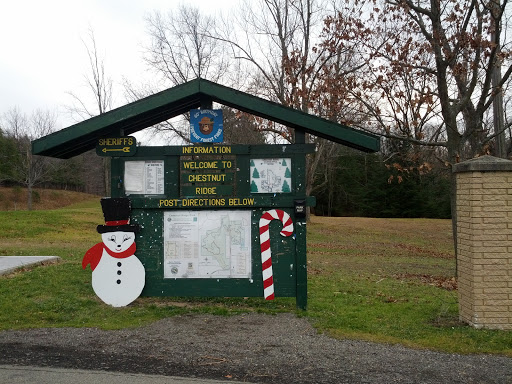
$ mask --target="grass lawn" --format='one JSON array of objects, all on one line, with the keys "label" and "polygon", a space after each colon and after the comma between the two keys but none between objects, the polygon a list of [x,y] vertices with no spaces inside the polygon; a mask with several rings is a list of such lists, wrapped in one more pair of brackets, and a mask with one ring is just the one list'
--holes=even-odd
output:
[{"label": "grass lawn", "polygon": [[296,311],[294,298],[278,298],[272,302],[257,298],[244,299],[240,298],[140,298],[126,308],[112,308],[102,303],[92,291],[90,270],[82,271],[81,261],[85,251],[101,240],[94,229],[103,219],[98,196],[60,209],[31,211],[0,211],[0,255],[56,255],[62,258],[61,263],[33,268],[0,277],[0,330],[39,327],[97,327],[108,329],[139,326],[158,319],[184,313],[209,313],[224,315],[252,311],[275,313],[285,311],[308,317],[318,330],[337,338],[353,338],[461,353],[494,353],[512,356],[512,332],[477,330],[458,322],[455,264],[451,234],[451,223],[447,220],[402,219],[340,218],[313,217],[308,229],[308,311]]}]

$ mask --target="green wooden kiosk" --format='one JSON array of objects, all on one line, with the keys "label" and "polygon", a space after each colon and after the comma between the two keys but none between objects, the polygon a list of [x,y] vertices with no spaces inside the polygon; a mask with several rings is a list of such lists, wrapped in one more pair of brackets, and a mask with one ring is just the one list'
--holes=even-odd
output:
[{"label": "green wooden kiosk", "polygon": [[[260,246],[262,226],[260,220],[265,212],[275,210],[288,214],[293,223],[293,236],[278,236],[284,224],[275,219],[268,224],[275,297],[296,297],[297,306],[303,309],[307,306],[306,207],[315,205],[314,197],[306,196],[306,154],[315,152],[314,145],[305,143],[305,133],[311,134],[367,152],[379,151],[379,137],[338,124],[199,78],[129,104],[33,141],[32,154],[63,158],[69,158],[95,148],[98,155],[111,157],[111,197],[129,197],[132,203],[131,221],[142,226],[136,238],[137,255],[146,269],[146,282],[142,296],[196,296],[263,297],[262,250]],[[194,109],[210,109],[213,101],[285,125],[295,130],[295,143],[284,145],[232,145],[221,143],[205,143],[181,146],[138,147],[131,134]]]}]

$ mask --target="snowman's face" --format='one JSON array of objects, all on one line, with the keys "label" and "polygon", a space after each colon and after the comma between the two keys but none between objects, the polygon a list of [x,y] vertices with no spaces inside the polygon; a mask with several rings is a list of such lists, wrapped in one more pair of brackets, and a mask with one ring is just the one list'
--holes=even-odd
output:
[{"label": "snowman's face", "polygon": [[135,241],[135,232],[128,232],[118,231],[116,232],[109,232],[101,234],[103,243],[112,251],[118,253],[126,251]]}]

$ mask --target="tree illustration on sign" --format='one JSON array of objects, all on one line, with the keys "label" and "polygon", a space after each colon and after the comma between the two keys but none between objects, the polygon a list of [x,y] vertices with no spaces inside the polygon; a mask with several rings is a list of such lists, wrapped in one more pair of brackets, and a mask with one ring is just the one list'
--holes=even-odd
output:
[{"label": "tree illustration on sign", "polygon": [[258,192],[258,188],[255,182],[253,180],[251,183],[251,193],[256,193]]},{"label": "tree illustration on sign", "polygon": [[287,167],[285,171],[284,177],[287,178],[291,178],[291,172],[289,168]]},{"label": "tree illustration on sign", "polygon": [[282,187],[282,192],[287,193],[291,192],[290,187],[286,180],[285,180]]},{"label": "tree illustration on sign", "polygon": [[260,178],[259,172],[258,172],[257,168],[254,168],[253,175],[251,176],[255,179]]}]

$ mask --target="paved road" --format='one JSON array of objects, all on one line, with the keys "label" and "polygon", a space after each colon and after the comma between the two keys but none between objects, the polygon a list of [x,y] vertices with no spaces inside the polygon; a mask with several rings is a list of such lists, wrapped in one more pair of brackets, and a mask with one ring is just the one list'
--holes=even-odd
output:
[{"label": "paved road", "polygon": [[41,264],[51,262],[57,262],[60,258],[56,256],[0,256],[0,275],[11,273],[20,268],[28,266]]},{"label": "paved road", "polygon": [[129,374],[99,371],[92,371],[44,367],[0,365],[0,383],[19,384],[67,384],[71,383],[76,384],[162,384],[218,384],[237,383],[233,381],[222,381],[201,379],[139,374]]}]

